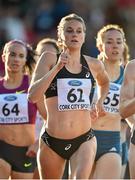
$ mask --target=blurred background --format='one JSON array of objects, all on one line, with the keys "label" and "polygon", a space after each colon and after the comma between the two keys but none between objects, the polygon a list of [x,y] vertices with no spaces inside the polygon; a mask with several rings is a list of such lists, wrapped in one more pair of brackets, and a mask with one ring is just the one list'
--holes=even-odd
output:
[{"label": "blurred background", "polygon": [[57,39],[57,26],[61,18],[66,15],[70,13],[76,13],[81,16],[82,16],[86,23],[87,31],[86,42],[84,46],[84,52],[88,55],[96,57],[98,53],[97,49],[95,45],[95,38],[98,30],[104,25],[111,23],[120,25],[124,30],[126,34],[127,42],[130,49],[131,59],[135,58],[135,0],[0,0],[0,50],[2,50],[3,45],[8,41],[12,39],[20,39],[29,43],[34,47],[36,46],[37,42],[43,38],[47,37],[51,37]]}]

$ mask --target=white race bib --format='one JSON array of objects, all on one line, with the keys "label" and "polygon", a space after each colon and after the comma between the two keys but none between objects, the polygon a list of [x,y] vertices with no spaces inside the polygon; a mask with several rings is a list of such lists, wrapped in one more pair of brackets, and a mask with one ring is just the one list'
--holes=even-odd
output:
[{"label": "white race bib", "polygon": [[90,101],[89,97],[91,89],[91,80],[89,79],[76,79],[66,78],[64,79],[59,79],[57,80],[58,98],[58,107],[59,111],[74,110],[85,110],[83,109],[89,110],[90,108]]},{"label": "white race bib", "polygon": [[106,112],[115,113],[119,113],[119,101],[120,91],[121,85],[119,84],[114,83],[110,83],[109,92],[104,102],[104,108]]},{"label": "white race bib", "polygon": [[1,94],[0,97],[0,124],[8,124],[25,123],[29,122],[28,113],[28,105],[27,94],[23,93],[21,94],[16,94],[12,93],[14,94]]}]

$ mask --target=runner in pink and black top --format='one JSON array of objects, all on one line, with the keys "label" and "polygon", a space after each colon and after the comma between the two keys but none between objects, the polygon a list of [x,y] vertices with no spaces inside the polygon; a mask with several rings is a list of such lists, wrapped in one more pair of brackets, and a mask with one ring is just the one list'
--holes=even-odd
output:
[{"label": "runner in pink and black top", "polygon": [[34,170],[36,165],[36,153],[38,146],[38,141],[35,141],[35,123],[37,108],[38,104],[33,104],[27,101],[27,92],[29,85],[30,80],[30,76],[32,73],[35,66],[34,54],[32,48],[23,42],[19,40],[14,40],[5,44],[4,51],[3,49],[2,59],[4,63],[5,67],[5,75],[0,81],[0,148],[0,178],[7,179],[10,177],[12,179],[32,179]]}]

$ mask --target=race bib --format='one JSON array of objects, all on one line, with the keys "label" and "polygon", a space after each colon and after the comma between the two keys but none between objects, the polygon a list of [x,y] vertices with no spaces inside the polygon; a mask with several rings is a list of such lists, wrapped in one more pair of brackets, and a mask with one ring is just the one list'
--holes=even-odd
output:
[{"label": "race bib", "polygon": [[119,101],[120,91],[121,85],[119,84],[114,83],[110,83],[109,93],[108,94],[104,102],[104,108],[106,112],[115,113],[119,113]]},{"label": "race bib", "polygon": [[23,93],[21,94],[16,94],[12,93],[14,94],[1,94],[0,97],[0,124],[12,124],[25,123],[29,122],[28,113],[28,107],[27,94]]},{"label": "race bib", "polygon": [[74,110],[85,110],[83,109],[89,110],[90,108],[90,102],[89,97],[91,89],[91,80],[89,79],[74,79],[66,78],[64,79],[59,79],[57,80],[58,96],[58,109],[59,111]]}]

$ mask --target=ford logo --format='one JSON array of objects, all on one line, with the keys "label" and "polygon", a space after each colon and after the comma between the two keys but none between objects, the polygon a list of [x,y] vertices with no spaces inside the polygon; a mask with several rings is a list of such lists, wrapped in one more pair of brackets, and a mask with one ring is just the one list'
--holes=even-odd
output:
[{"label": "ford logo", "polygon": [[82,82],[78,80],[71,80],[67,83],[71,86],[78,86],[82,85]]},{"label": "ford logo", "polygon": [[119,90],[119,87],[111,84],[110,86],[110,90],[117,91]]},{"label": "ford logo", "polygon": [[13,101],[17,99],[17,97],[12,95],[11,95],[4,97],[4,100],[9,101]]}]

